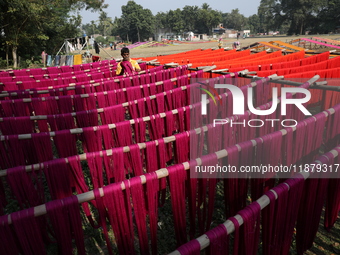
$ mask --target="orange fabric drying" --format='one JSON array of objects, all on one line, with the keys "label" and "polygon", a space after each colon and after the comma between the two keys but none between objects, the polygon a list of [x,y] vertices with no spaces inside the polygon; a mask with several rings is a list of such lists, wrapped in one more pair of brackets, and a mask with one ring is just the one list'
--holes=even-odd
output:
[{"label": "orange fabric drying", "polygon": [[330,68],[328,69],[338,67],[340,66],[340,56],[333,58],[328,60],[328,64],[327,68]]},{"label": "orange fabric drying", "polygon": [[[324,91],[323,96],[323,110],[328,109],[335,105],[340,103],[340,93],[335,91]],[[328,80],[328,86],[339,86],[340,80],[340,79],[331,79],[333,80]]]},{"label": "orange fabric drying", "polygon": [[249,66],[256,65],[269,64],[277,62],[287,61],[299,59],[303,58],[305,54],[305,52],[301,51],[302,52],[298,52],[283,56],[275,58],[267,59],[263,60],[259,60],[255,62],[244,62],[240,64],[227,64],[215,63],[215,64],[217,67],[217,69],[231,68],[243,66]]}]

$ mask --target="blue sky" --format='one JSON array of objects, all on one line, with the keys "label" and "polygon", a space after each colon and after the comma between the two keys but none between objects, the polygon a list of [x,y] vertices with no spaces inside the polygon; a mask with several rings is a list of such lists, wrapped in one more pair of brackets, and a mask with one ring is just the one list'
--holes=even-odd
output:
[{"label": "blue sky", "polygon": [[[181,9],[187,5],[191,6],[195,6],[201,7],[203,3],[207,3],[212,9],[221,11],[225,13],[237,8],[238,8],[240,13],[247,17],[257,13],[257,9],[260,3],[260,0],[235,0],[233,1],[225,0],[170,0],[172,1],[165,0],[135,0],[135,2],[141,6],[146,9],[150,9],[154,16],[158,12],[166,12],[170,10]],[[114,1],[105,0],[105,3],[109,5],[109,7],[103,11],[108,12],[108,16],[114,20],[115,17],[120,17],[122,13],[121,10],[121,6],[127,4],[128,0]],[[91,20],[98,20],[99,14],[98,12],[83,11],[79,13],[83,16],[82,24],[90,23]]]}]

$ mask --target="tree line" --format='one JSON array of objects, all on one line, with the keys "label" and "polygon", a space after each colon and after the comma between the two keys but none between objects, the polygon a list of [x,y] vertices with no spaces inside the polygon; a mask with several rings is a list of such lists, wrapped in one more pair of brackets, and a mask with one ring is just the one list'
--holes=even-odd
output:
[{"label": "tree line", "polygon": [[[233,9],[229,13],[218,10],[213,10],[206,2],[200,6],[186,6],[181,9],[170,10],[166,12],[159,12],[154,16],[150,10],[143,7],[133,1],[129,1],[121,7],[122,15],[113,19],[104,11],[107,6],[103,0],[0,0],[0,22],[1,26],[0,43],[0,58],[11,58],[15,67],[18,55],[28,60],[34,56],[38,56],[42,50],[55,53],[63,43],[65,38],[81,37],[85,32],[87,35],[100,34],[104,36],[119,36],[121,40],[130,42],[143,41],[155,36],[160,30],[180,35],[184,32],[192,31],[196,33],[211,35],[212,29],[222,24],[224,28],[238,30],[250,30],[251,34],[264,33],[271,31],[278,31],[282,34],[305,34],[306,30],[312,33],[327,33],[334,32],[340,25],[340,13],[337,8],[340,4],[340,0],[261,0],[256,14],[246,17],[239,13],[239,9]],[[100,12],[99,20],[82,25],[82,19],[78,12],[83,9]]]},{"label": "tree line", "polygon": [[229,13],[225,13],[219,10],[214,10],[205,2],[201,7],[195,6],[186,6],[181,9],[170,10],[166,12],[159,12],[154,16],[149,9],[145,9],[133,1],[129,1],[126,5],[121,7],[122,11],[122,16],[113,20],[107,16],[106,12],[101,13],[98,25],[93,24],[86,24],[84,27],[88,34],[93,34],[94,31],[102,34],[119,35],[123,40],[135,42],[144,40],[154,36],[161,29],[165,31],[180,35],[184,32],[191,31],[201,34],[212,34],[212,29],[221,24],[226,28],[237,30],[250,30],[252,34],[263,33],[268,33],[270,31],[280,31],[281,34],[305,34],[307,31],[314,34],[319,33],[323,34],[333,32],[340,26],[340,13],[337,9],[340,4],[340,0],[261,0],[257,13],[248,17],[240,14],[238,9],[234,9]]}]

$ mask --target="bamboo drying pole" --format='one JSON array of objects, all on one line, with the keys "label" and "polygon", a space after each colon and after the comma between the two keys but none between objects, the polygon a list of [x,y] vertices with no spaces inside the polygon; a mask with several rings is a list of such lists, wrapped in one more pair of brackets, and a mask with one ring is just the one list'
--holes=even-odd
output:
[{"label": "bamboo drying pole", "polygon": [[[64,89],[69,90],[75,90],[76,83],[70,83],[69,86],[64,87],[62,88],[54,89],[53,86],[48,87],[48,89],[38,90],[33,89],[29,89],[21,90],[25,92],[29,91],[29,94],[43,94],[51,92],[48,90],[53,90],[62,92]],[[1,91],[0,93],[0,97],[12,96],[16,96],[19,94],[16,92]],[[96,82],[95,80],[92,80],[88,82],[94,87],[102,85],[101,84],[100,82]],[[106,81],[109,81],[120,82],[121,79],[113,79],[113,81],[111,77],[109,78],[107,78]],[[119,76],[123,78],[128,78],[132,80],[133,78],[130,76],[122,75],[124,76]],[[144,74],[147,72],[143,71],[141,71],[137,74]],[[89,85],[86,85],[80,85],[81,88],[84,88]],[[189,67],[193,64],[188,64],[184,66],[187,66]],[[1,86],[1,82],[0,84]]]},{"label": "bamboo drying pole", "polygon": [[[204,234],[195,239],[199,242],[200,246],[200,250],[202,250],[206,248],[210,245],[210,241],[207,235],[205,234]],[[266,195],[262,195],[261,197],[254,202],[252,203],[258,203],[260,206],[261,210],[263,209],[270,204],[270,200],[268,196]],[[234,232],[235,230],[235,226],[232,221],[228,220],[223,223],[223,224],[227,231],[228,235]],[[334,149],[330,151],[334,156],[335,157],[339,156],[339,152],[335,149],[340,149],[340,145]],[[234,216],[238,221],[240,226],[244,223],[242,217],[238,214]],[[303,175],[304,179],[305,179],[309,178],[310,174],[309,172],[300,172],[299,174]],[[172,251],[174,252],[169,253],[169,255],[181,255],[181,254],[178,250]],[[275,199],[279,198],[278,197],[277,193],[273,190],[269,190],[275,195]],[[321,162],[316,160],[315,163],[322,164]],[[284,184],[288,186],[290,188],[288,184],[284,182]]]},{"label": "bamboo drying pole", "polygon": [[[78,203],[82,203],[91,201],[91,200],[95,199],[94,191],[89,191],[84,193],[76,195],[78,199]],[[47,212],[45,203],[38,206],[34,207],[34,214],[37,218],[37,216],[45,215]],[[167,168],[163,168],[155,171],[158,179],[164,178],[169,175]],[[218,160],[227,156],[228,156],[228,152],[225,149],[215,152]],[[185,170],[190,170],[190,164],[188,161],[180,164],[183,164]],[[261,207],[263,208],[270,203],[264,198]],[[139,176],[141,179],[141,183],[144,184],[146,183],[146,179],[145,175]],[[104,195],[103,188],[98,188],[101,197],[105,196]],[[202,247],[207,247],[209,243],[206,237],[204,246],[202,241]],[[200,158],[196,158],[197,165],[201,165],[202,162]],[[287,134],[287,131],[284,129],[280,130],[283,136]],[[11,213],[8,216],[8,223],[11,224],[12,222],[11,217]],[[123,191],[125,189],[124,182],[121,182],[120,185]],[[253,146],[256,146],[256,140],[252,139]],[[333,108],[331,108],[330,114],[333,114],[335,112]],[[329,116],[328,112],[324,111],[323,113],[327,116]],[[117,184],[109,184],[112,185],[119,185]],[[227,232],[230,233],[231,229]],[[240,147],[238,146],[238,147],[240,151]],[[228,225],[230,224],[228,221]],[[179,254],[175,253],[173,254]],[[133,177],[136,178],[138,177]]]},{"label": "bamboo drying pole", "polygon": [[[36,163],[38,164],[34,164],[25,166],[26,173],[35,170],[39,170],[44,168],[44,163]],[[175,136],[171,136],[162,138],[163,139],[165,143],[169,143],[175,141]],[[7,176],[7,169],[3,169],[5,170],[0,170],[0,178],[3,177]],[[80,161],[82,161],[86,160],[86,153],[78,155]],[[140,149],[144,149],[146,147],[146,143],[138,143],[138,145]],[[105,150],[107,156],[113,155],[112,154],[113,150],[111,149],[107,149],[109,150]],[[126,146],[122,148],[124,152],[129,152],[130,150],[130,146]],[[143,121],[148,121],[151,119],[150,115],[142,118]],[[159,113],[160,117],[162,118],[166,117],[166,113]],[[198,129],[195,129],[197,135],[201,132],[201,128],[196,128]],[[178,114],[178,111],[179,110],[176,109],[172,110],[173,115],[174,114]],[[208,130],[208,126],[203,126],[202,128],[204,132]],[[249,84],[250,86],[254,87],[258,84],[253,82]],[[229,120],[235,121],[237,117],[233,116]],[[65,159],[66,163],[68,163],[68,159],[73,157],[75,156],[71,156],[66,158]],[[135,120],[130,120],[131,125],[135,123]],[[100,152],[100,157],[104,156],[102,151],[100,151]],[[195,106],[193,105],[189,105],[189,108],[191,109]],[[186,111],[186,107],[180,107],[185,111]],[[156,140],[156,145],[158,145],[158,140]],[[279,77],[274,77],[272,79],[276,79]],[[227,93],[223,93],[227,96],[228,96]],[[249,111],[246,112],[249,114]]]},{"label": "bamboo drying pole", "polygon": [[[59,100],[60,96],[49,96],[45,97],[29,98],[17,99],[18,100],[23,100],[23,102],[32,102],[32,100],[46,101],[46,100],[54,98],[54,99]],[[98,93],[102,93],[107,96],[108,92],[106,91],[102,91],[104,92],[95,92],[88,94],[65,95],[61,96],[62,97],[68,96],[73,99],[77,97],[86,98],[90,97],[92,95],[97,96]],[[11,95],[12,96],[17,96],[17,92],[12,92],[14,93],[6,94],[0,94],[0,97],[3,97]],[[164,81],[158,81],[160,82],[155,82],[155,86],[164,84]],[[37,92],[41,94],[45,93],[49,93],[49,90],[40,90],[42,91]],[[133,87],[139,87],[142,89],[146,85],[149,87],[151,85],[147,84],[143,85],[135,86]],[[174,78],[168,79],[172,82],[176,81],[179,79],[176,77]],[[190,73],[179,77],[186,77],[190,78],[191,74]],[[67,87],[67,90],[73,90],[76,88],[74,87]],[[95,86],[93,87],[101,85],[100,83],[96,83],[92,85]],[[125,88],[121,88],[122,91],[127,91],[127,89]],[[82,84],[81,88],[85,88],[84,84],[83,86]],[[0,105],[1,103],[3,101],[0,101]],[[114,91],[118,89],[113,90]],[[17,100],[16,99],[12,99],[15,100]],[[32,94],[34,93],[29,93]]]},{"label": "bamboo drying pole", "polygon": [[[38,170],[43,168],[44,167],[43,163],[36,163],[38,164],[34,164],[25,166],[26,173],[27,172],[29,172],[33,170]],[[169,143],[175,141],[175,136],[169,136],[171,137],[167,137],[163,138],[165,143]],[[6,176],[7,174],[7,169],[3,169],[5,170],[0,170],[0,178]],[[78,155],[80,160],[81,161],[86,160],[86,153]],[[138,145],[140,149],[144,149],[146,147],[146,143],[138,143]],[[122,148],[124,152],[129,152],[130,150],[129,146],[126,146]],[[151,116],[147,116],[142,118],[143,121],[149,121],[151,118]],[[109,150],[105,150],[107,155],[112,155],[112,149],[107,149]],[[197,135],[201,132],[201,128],[198,128],[195,130]],[[179,110],[175,109],[171,111],[173,114],[177,114]],[[166,117],[166,113],[160,113],[160,117],[162,118]],[[249,84],[250,86],[254,87],[258,84],[253,82]],[[208,126],[204,126],[202,127],[204,132],[208,130]],[[235,121],[235,116],[233,116],[228,119],[234,121]],[[135,120],[130,120],[131,125],[135,123]],[[69,156],[71,157],[65,158],[66,163],[68,163],[68,158],[70,158],[74,156]],[[72,133],[76,132],[78,130],[80,133],[79,129],[70,129],[73,130],[77,130],[70,133]],[[195,106],[193,105],[189,105],[189,108],[191,109]],[[310,81],[312,85],[315,80],[310,80]],[[185,112],[186,108],[187,107],[181,107]],[[115,124],[111,124],[113,129],[114,127],[115,129]],[[102,157],[103,154],[101,150],[100,156]],[[247,114],[250,114],[250,111],[246,111]],[[277,78],[281,78],[279,77],[273,77],[273,79]],[[223,93],[227,96],[228,96],[227,93]]]}]

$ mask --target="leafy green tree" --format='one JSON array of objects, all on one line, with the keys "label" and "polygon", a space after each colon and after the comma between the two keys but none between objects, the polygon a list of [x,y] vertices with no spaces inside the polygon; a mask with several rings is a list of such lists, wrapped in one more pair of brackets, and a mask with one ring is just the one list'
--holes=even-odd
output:
[{"label": "leafy green tree", "polygon": [[315,24],[314,22],[317,22],[318,26],[313,27],[311,30],[312,33],[326,33],[333,32],[337,29],[336,28],[340,26],[340,11],[339,13],[340,0],[328,0],[330,1],[325,1],[324,6],[324,8],[320,9],[317,16],[317,20],[313,21],[312,25],[313,24]]},{"label": "leafy green tree", "polygon": [[167,13],[166,18],[167,16],[167,24],[170,29],[171,27],[171,31],[177,34],[183,32],[184,27],[184,23],[183,19],[182,12],[178,7],[175,11],[171,10]]},{"label": "leafy green tree", "polygon": [[130,41],[129,38],[130,24],[130,20],[122,15],[121,18],[117,18],[115,21],[116,27],[117,25],[116,34],[123,40]]},{"label": "leafy green tree", "polygon": [[197,18],[199,14],[199,7],[197,6],[185,6],[182,11],[182,15],[184,26],[184,30],[187,31],[191,31],[195,30],[195,27],[197,22]]},{"label": "leafy green tree", "polygon": [[277,30],[276,23],[280,22],[278,21],[286,19],[284,17],[280,18],[281,14],[281,4],[276,0],[261,0],[260,5],[258,9],[259,22],[260,22],[259,32],[263,33],[267,33],[271,30]]},{"label": "leafy green tree", "polygon": [[239,9],[232,9],[231,13],[228,13],[224,15],[224,19],[223,22],[227,28],[235,29],[236,30],[240,30],[244,29],[247,24],[247,18],[243,15],[239,13]]},{"label": "leafy green tree", "polygon": [[287,25],[289,27],[287,33],[290,34],[303,34],[307,31],[329,31],[335,28],[332,24],[336,23],[339,24],[339,19],[334,19],[334,14],[335,16],[339,13],[337,9],[339,5],[339,0],[330,1],[326,0],[262,0],[258,9],[258,14],[260,18],[261,28],[262,32],[267,32],[270,30],[286,30]]},{"label": "leafy green tree", "polygon": [[162,12],[158,12],[155,16],[155,20],[157,20],[157,24],[155,24],[155,29],[156,27],[155,31],[157,31],[157,28],[163,29],[168,28],[167,15],[166,13]]},{"label": "leafy green tree", "polygon": [[255,34],[260,32],[260,19],[258,15],[256,14],[253,15],[248,18],[248,22],[247,22],[249,30],[251,31],[251,33]]},{"label": "leafy green tree", "polygon": [[154,17],[149,9],[145,9],[140,5],[137,4],[133,1],[128,1],[127,4],[122,6],[122,14],[121,18],[117,20],[118,31],[121,37],[125,37],[129,41],[130,39],[134,42],[143,40],[148,38],[153,35],[154,21]]},{"label": "leafy green tree", "polygon": [[98,34],[100,33],[100,29],[99,31],[97,24],[92,20],[91,22],[83,25],[82,28],[86,33],[87,35],[91,35]]},{"label": "leafy green tree", "polygon": [[306,29],[307,23],[308,25],[308,20],[313,16],[314,8],[316,4],[317,0],[281,0],[281,9],[284,14],[285,14],[285,18],[290,20],[291,24],[289,30],[289,34],[303,34]]},{"label": "leafy green tree", "polygon": [[115,17],[113,22],[112,25],[112,34],[115,35],[117,34],[118,28],[118,17]]},{"label": "leafy green tree", "polygon": [[196,28],[200,34],[201,33],[212,34],[212,30],[213,28],[218,26],[219,22],[220,24],[222,20],[222,14],[220,11],[212,10],[207,3],[203,3],[201,8],[198,13],[199,14],[198,21],[198,25]]},{"label": "leafy green tree", "polygon": [[84,7],[88,9],[93,9],[105,7],[103,4],[104,0],[73,0],[69,1],[57,0],[1,0],[0,5],[1,29],[3,29],[4,37],[1,37],[2,43],[12,54],[14,68],[17,67],[18,52],[21,55],[28,55],[32,56],[42,49],[53,50],[60,46],[64,38],[74,37],[82,33],[78,28],[81,21],[80,15],[69,16],[69,13],[74,11],[78,8]]},{"label": "leafy green tree", "polygon": [[104,4],[105,0],[68,0],[66,4],[65,1],[61,0],[56,0],[69,6],[74,10],[80,10],[82,9],[94,11],[100,10],[101,11],[109,6],[107,5],[109,4]]},{"label": "leafy green tree", "polygon": [[113,25],[113,23],[112,18],[108,17],[106,12],[102,11],[100,12],[99,21],[99,25],[98,27],[100,32],[104,37],[108,35],[112,35]]},{"label": "leafy green tree", "polygon": [[5,43],[11,51],[13,59],[13,64],[15,69],[17,66],[17,51],[21,44],[35,38],[42,40],[47,40],[48,38],[43,32],[43,26],[41,17],[44,13],[44,11],[47,11],[44,6],[28,1],[15,0],[13,1],[8,1],[2,2],[1,15],[2,17],[3,31],[5,35]]},{"label": "leafy green tree", "polygon": [[157,20],[158,21],[154,23],[154,34],[156,35],[160,33],[172,32],[173,31],[170,24],[169,23],[169,18],[168,13],[160,12],[158,12],[155,16],[155,20]]}]

